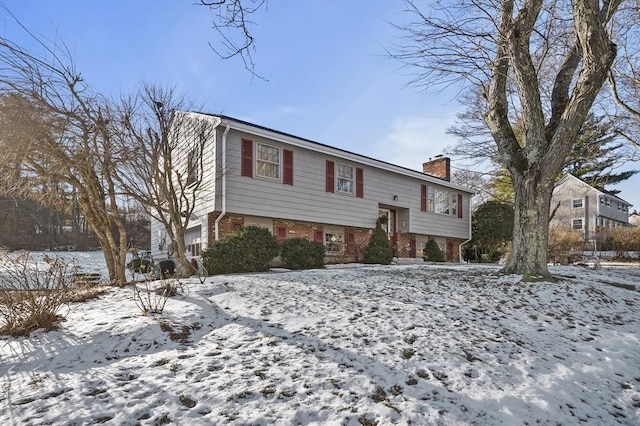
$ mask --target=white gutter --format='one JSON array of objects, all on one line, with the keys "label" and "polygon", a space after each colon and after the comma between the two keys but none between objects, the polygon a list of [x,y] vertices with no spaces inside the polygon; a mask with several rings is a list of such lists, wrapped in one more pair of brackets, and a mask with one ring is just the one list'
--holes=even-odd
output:
[{"label": "white gutter", "polygon": [[222,165],[221,170],[222,175],[221,178],[221,199],[222,197],[221,206],[221,211],[220,215],[216,218],[214,226],[215,232],[215,241],[219,241],[219,224],[220,222],[226,214],[226,157],[227,135],[230,129],[230,124],[227,124],[224,132],[222,138],[221,161]]}]

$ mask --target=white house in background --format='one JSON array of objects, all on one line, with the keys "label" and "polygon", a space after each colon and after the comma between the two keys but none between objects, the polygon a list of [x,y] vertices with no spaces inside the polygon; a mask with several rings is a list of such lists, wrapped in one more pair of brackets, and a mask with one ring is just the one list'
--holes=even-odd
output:
[{"label": "white house in background", "polygon": [[629,215],[629,223],[633,226],[640,226],[640,213],[639,213],[635,211]]},{"label": "white house in background", "polygon": [[[216,127],[211,139],[207,141],[203,158],[204,179],[210,184],[200,198],[186,235],[186,243],[191,255],[196,256],[208,243],[217,240],[238,228],[251,225],[268,228],[279,241],[299,236],[325,244],[328,263],[360,260],[378,218],[384,215],[388,217],[387,232],[398,257],[422,257],[422,249],[430,239],[436,240],[448,261],[459,261],[459,246],[471,238],[470,189],[450,183],[450,160],[442,156],[424,164],[423,173],[226,116],[197,113],[190,113],[194,118],[210,120]],[[171,243],[161,225],[155,221],[152,225],[152,254],[156,258],[165,257]]]},{"label": "white house in background", "polygon": [[630,226],[629,215],[631,204],[616,196],[591,186],[573,175],[567,174],[555,186],[551,201],[551,211],[553,215],[549,226],[568,227],[583,232],[585,242],[592,247],[600,241],[599,236],[605,237],[608,229],[620,226]]}]

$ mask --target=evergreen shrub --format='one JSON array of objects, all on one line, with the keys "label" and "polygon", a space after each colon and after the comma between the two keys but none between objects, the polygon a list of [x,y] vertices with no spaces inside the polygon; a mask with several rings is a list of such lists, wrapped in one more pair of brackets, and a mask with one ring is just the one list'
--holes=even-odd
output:
[{"label": "evergreen shrub", "polygon": [[378,222],[374,230],[369,243],[363,252],[364,263],[371,264],[380,264],[387,265],[392,262],[394,253],[393,249],[390,245],[386,231],[382,227],[381,221]]},{"label": "evergreen shrub", "polygon": [[444,262],[445,258],[444,259],[444,254],[440,249],[437,244],[435,240],[432,239],[427,242],[423,251],[423,258],[425,261],[440,262]]},{"label": "evergreen shrub", "polygon": [[324,262],[325,246],[318,242],[309,240],[302,238],[294,238],[285,240],[281,245],[281,259],[287,268],[296,270],[301,269],[307,269],[320,268],[324,267]]},{"label": "evergreen shrub", "polygon": [[203,264],[208,273],[213,275],[230,273],[249,272],[261,272],[269,270],[271,261],[279,254],[279,245],[274,236],[266,229],[253,226],[249,226],[235,231],[218,241],[213,242],[207,249],[201,252]]},{"label": "evergreen shrub", "polygon": [[140,273],[145,274],[150,272],[152,268],[152,264],[149,259],[139,258],[134,258],[127,264],[127,268],[134,273]]}]

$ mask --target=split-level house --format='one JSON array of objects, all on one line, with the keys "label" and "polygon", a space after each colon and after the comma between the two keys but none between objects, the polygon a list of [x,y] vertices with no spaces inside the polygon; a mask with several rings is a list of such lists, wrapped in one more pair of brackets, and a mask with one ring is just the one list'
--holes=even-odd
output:
[{"label": "split-level house", "polygon": [[580,231],[584,234],[585,248],[590,249],[597,249],[599,243],[608,236],[610,228],[621,226],[630,226],[629,215],[631,204],[615,195],[598,189],[590,185],[573,175],[567,174],[560,179],[554,189],[551,201],[552,218],[549,226],[565,227]]},{"label": "split-level house", "polygon": [[[281,241],[289,238],[300,237],[324,243],[328,262],[359,261],[379,218],[387,215],[386,230],[399,258],[421,258],[424,246],[431,239],[435,240],[449,261],[459,261],[460,246],[471,238],[470,189],[450,183],[450,159],[443,156],[426,163],[422,172],[413,170],[226,116],[195,113],[188,113],[199,120],[210,120],[216,127],[201,154],[204,185],[186,235],[188,251],[195,256],[210,243],[223,237],[236,229],[252,225],[267,228]],[[171,244],[166,238],[166,233],[159,223],[152,222],[152,254],[156,259],[166,256]],[[192,153],[186,152],[185,168],[196,167]],[[187,170],[189,176],[195,174],[195,170]]]}]

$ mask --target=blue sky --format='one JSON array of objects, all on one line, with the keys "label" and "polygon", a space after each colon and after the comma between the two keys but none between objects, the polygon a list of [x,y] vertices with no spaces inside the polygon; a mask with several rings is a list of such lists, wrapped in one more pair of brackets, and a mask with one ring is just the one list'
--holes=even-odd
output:
[{"label": "blue sky", "polygon": [[[447,132],[460,108],[453,91],[425,90],[410,86],[411,72],[389,57],[385,50],[400,42],[401,34],[390,25],[410,19],[403,11],[404,2],[397,0],[270,0],[267,8],[252,18],[255,22],[256,50],[253,54],[256,70],[266,81],[253,77],[238,59],[220,60],[208,44],[216,41],[217,34],[211,27],[211,17],[208,8],[194,5],[195,0],[4,0],[4,4],[29,28],[40,35],[66,44],[85,80],[97,89],[110,94],[135,90],[140,81],[174,86],[206,112],[225,114],[268,127],[421,171],[421,164],[456,142]],[[640,175],[618,186],[621,197],[640,209]],[[18,33],[12,20],[0,10],[0,30],[5,37],[19,41],[11,36]],[[454,161],[453,166],[463,167],[462,163]]]}]

